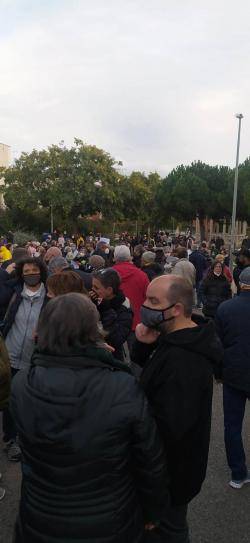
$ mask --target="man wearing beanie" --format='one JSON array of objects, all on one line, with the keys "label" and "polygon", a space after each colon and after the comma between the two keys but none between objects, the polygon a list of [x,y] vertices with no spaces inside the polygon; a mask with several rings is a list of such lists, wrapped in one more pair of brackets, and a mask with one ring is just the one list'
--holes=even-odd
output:
[{"label": "man wearing beanie", "polygon": [[164,274],[164,272],[163,268],[159,263],[155,262],[156,256],[156,254],[151,251],[147,251],[142,254],[141,260],[142,264],[142,268],[141,268],[147,276],[150,282],[156,277]]},{"label": "man wearing beanie", "polygon": [[130,300],[131,306],[134,314],[131,337],[128,340],[129,347],[131,351],[135,336],[134,332],[137,325],[140,321],[140,310],[146,298],[146,291],[149,284],[149,280],[146,274],[132,263],[132,260],[129,248],[125,245],[120,245],[115,248],[114,255],[115,264],[113,267],[119,274],[121,278],[121,289],[126,297]]},{"label": "man wearing beanie", "polygon": [[250,313],[250,267],[246,267],[242,272],[239,279],[240,292],[238,296],[221,304],[218,309],[216,319],[216,323],[217,331],[224,347],[223,382],[224,421],[225,431],[225,444],[228,464],[231,470],[232,478],[229,484],[233,489],[241,489],[246,483],[250,483],[250,471],[248,471],[242,438],[242,427],[244,418],[247,399],[250,399],[250,335],[249,331]]}]

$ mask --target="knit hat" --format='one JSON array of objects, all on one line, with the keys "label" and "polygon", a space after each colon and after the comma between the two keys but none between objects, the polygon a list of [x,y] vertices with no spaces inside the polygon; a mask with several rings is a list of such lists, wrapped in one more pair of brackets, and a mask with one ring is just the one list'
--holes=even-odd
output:
[{"label": "knit hat", "polygon": [[146,264],[150,264],[154,263],[156,258],[156,254],[150,251],[147,251],[143,253],[142,257],[142,261]]},{"label": "knit hat", "polygon": [[241,273],[239,279],[241,285],[244,285],[250,287],[250,266],[247,266]]},{"label": "knit hat", "polygon": [[131,255],[129,247],[128,247],[125,245],[120,245],[115,247],[114,256],[114,260],[117,262],[122,262],[131,261]]}]

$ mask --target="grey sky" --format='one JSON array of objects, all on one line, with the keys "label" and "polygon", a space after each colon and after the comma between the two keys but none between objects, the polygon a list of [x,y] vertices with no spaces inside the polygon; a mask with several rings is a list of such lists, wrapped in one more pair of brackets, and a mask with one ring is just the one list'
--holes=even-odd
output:
[{"label": "grey sky", "polygon": [[212,163],[234,164],[237,125],[233,114],[240,111],[245,115],[242,135],[241,160],[250,155],[250,4],[248,0],[237,2],[230,0],[174,0],[42,0],[0,0],[1,17],[0,140],[11,145],[15,155],[21,151],[56,143],[63,139],[66,144],[71,144],[75,136],[105,149],[118,159],[123,160],[125,169],[157,170],[163,175],[176,165],[199,159]]}]

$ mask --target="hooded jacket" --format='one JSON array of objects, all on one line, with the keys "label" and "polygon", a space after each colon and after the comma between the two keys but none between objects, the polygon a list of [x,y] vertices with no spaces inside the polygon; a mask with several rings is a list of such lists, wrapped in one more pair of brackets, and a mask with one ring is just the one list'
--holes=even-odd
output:
[{"label": "hooded jacket", "polygon": [[118,362],[107,352],[92,346],[75,352],[67,356],[56,356],[34,353],[31,369],[18,372],[12,384],[11,409],[17,425],[20,444],[23,455],[23,479],[19,518],[17,523],[15,543],[98,543],[137,543],[142,541],[145,521],[159,520],[164,513],[168,498],[166,486],[165,459],[155,423],[148,411],[147,402],[142,390],[126,365]]},{"label": "hooded jacket", "polygon": [[[214,324],[209,322],[197,327],[180,330],[160,337],[158,345],[149,358],[142,372],[141,382],[153,410],[161,436],[164,442],[170,477],[170,489],[171,497],[173,505],[184,505],[191,501],[199,492],[206,475],[210,436],[213,386],[213,373],[220,377],[223,352],[221,345],[215,333]],[[134,361],[140,363],[139,350]]]},{"label": "hooded jacket", "polygon": [[129,299],[134,315],[132,329],[134,331],[136,327],[140,322],[140,310],[146,298],[146,294],[147,288],[149,284],[149,280],[146,274],[142,270],[138,269],[135,265],[130,262],[119,262],[112,267],[118,272],[122,280],[121,285],[121,289],[126,297]]},{"label": "hooded jacket", "polygon": [[155,278],[164,274],[164,270],[163,266],[156,262],[155,262],[145,265],[141,268],[142,270],[147,276],[150,282]]}]

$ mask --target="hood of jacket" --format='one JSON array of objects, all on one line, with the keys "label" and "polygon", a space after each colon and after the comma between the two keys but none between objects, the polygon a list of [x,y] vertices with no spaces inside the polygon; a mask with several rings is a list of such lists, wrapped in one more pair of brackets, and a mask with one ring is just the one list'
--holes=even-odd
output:
[{"label": "hood of jacket", "polygon": [[212,321],[204,319],[204,321],[199,323],[196,327],[179,330],[162,336],[161,340],[169,345],[171,345],[183,348],[191,353],[199,354],[211,361],[212,365],[218,364],[223,358],[223,350],[222,345],[216,333],[214,324]]},{"label": "hood of jacket", "polygon": [[133,277],[136,271],[137,272],[138,272],[138,268],[131,262],[119,262],[115,264],[114,269],[119,273],[123,280],[124,281]]},{"label": "hood of jacket", "polygon": [[112,371],[117,370],[125,371],[127,373],[132,373],[128,365],[114,358],[112,354],[100,345],[90,345],[90,344],[85,347],[72,349],[71,353],[65,356],[46,352],[40,352],[37,348],[34,352],[32,359],[32,366],[38,366],[59,368],[78,369],[97,367],[105,367],[111,369]]}]

